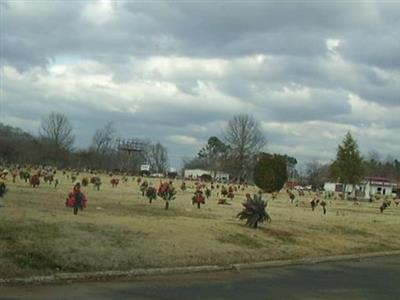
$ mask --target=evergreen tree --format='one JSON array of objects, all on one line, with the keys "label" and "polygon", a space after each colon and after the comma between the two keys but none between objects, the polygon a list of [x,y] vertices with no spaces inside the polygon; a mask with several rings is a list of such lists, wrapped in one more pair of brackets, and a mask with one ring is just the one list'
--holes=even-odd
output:
[{"label": "evergreen tree", "polygon": [[275,154],[271,155],[266,153],[261,153],[255,166],[254,173],[254,181],[257,187],[258,187],[264,191],[270,193],[278,191],[283,187],[288,178],[287,167],[287,156]]},{"label": "evergreen tree", "polygon": [[336,159],[331,166],[331,173],[333,177],[340,182],[344,184],[343,191],[345,193],[347,185],[352,184],[356,184],[360,182],[364,173],[363,164],[363,159],[359,150],[358,145],[356,141],[352,136],[350,132],[348,132],[343,140],[342,144],[338,146],[337,154]]}]

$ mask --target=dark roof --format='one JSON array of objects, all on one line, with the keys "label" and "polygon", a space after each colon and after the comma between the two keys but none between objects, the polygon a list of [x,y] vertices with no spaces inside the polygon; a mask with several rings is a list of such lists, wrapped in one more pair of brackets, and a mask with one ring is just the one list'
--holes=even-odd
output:
[{"label": "dark roof", "polygon": [[391,182],[391,180],[385,177],[378,177],[368,176],[363,178],[368,181],[374,181],[387,182]]}]

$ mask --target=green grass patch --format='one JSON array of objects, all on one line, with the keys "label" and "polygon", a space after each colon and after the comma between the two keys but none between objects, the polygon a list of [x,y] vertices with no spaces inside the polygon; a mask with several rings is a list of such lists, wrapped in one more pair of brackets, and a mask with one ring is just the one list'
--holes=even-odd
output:
[{"label": "green grass patch", "polygon": [[29,220],[21,220],[18,222],[0,221],[0,241],[1,249],[3,249],[3,255],[14,263],[20,268],[28,268],[40,270],[49,269],[56,269],[61,267],[60,258],[53,252],[50,243],[54,242],[57,238],[62,238],[62,232],[56,225],[28,219]]}]

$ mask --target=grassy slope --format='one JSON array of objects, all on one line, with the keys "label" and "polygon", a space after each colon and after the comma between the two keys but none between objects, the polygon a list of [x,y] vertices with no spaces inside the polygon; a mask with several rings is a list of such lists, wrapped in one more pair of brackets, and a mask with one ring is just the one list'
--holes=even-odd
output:
[{"label": "grassy slope", "polygon": [[[34,274],[47,274],[52,272],[91,271],[111,269],[129,269],[137,267],[147,267],[218,264],[311,256],[400,249],[400,207],[391,207],[382,214],[378,212],[379,203],[363,203],[358,207],[351,202],[337,201],[328,202],[328,214],[323,216],[320,206],[313,213],[309,207],[310,196],[301,197],[300,207],[289,204],[285,193],[280,194],[278,199],[269,202],[268,209],[273,220],[271,224],[262,224],[258,230],[248,229],[234,217],[240,211],[245,191],[238,192],[231,206],[216,204],[216,191],[200,210],[190,204],[194,184],[188,183],[189,189],[183,192],[178,189],[177,199],[171,203],[169,211],[164,210],[164,202],[160,199],[149,205],[146,199],[141,197],[136,182],[130,181],[113,189],[109,183],[110,177],[103,177],[103,186],[99,192],[90,186],[83,189],[89,199],[88,208],[77,216],[73,215],[71,209],[64,206],[66,195],[71,187],[70,181],[60,173],[61,183],[57,189],[44,183],[35,190],[19,180],[15,184],[8,182],[10,191],[0,202],[3,206],[0,210],[0,277],[28,276]],[[159,180],[154,180],[156,186]]]}]

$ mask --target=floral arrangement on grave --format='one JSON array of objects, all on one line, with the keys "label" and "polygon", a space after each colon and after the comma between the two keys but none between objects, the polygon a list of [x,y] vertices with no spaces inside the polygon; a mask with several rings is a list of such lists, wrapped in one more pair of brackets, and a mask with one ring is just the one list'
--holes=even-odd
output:
[{"label": "floral arrangement on grave", "polygon": [[147,186],[146,193],[146,197],[148,198],[150,205],[154,199],[155,201],[157,197],[157,191],[155,187],[151,186],[149,186],[148,188]]},{"label": "floral arrangement on grave", "polygon": [[161,182],[159,187],[158,190],[157,195],[162,198],[165,202],[165,209],[168,210],[170,201],[175,199],[176,192],[174,187],[173,186],[172,181],[168,182]]},{"label": "floral arrangement on grave", "polygon": [[200,209],[200,205],[203,204],[205,204],[205,198],[201,189],[197,189],[195,192],[193,197],[192,198],[192,205],[197,204],[198,209]]},{"label": "floral arrangement on grave", "polygon": [[98,191],[100,189],[101,181],[100,177],[91,177],[90,181]]},{"label": "floral arrangement on grave", "polygon": [[142,196],[144,196],[147,189],[149,185],[147,181],[148,180],[146,180],[142,182],[140,186],[140,189],[142,193]]}]

